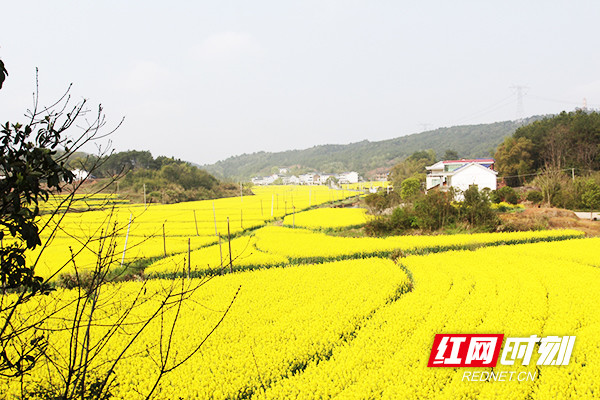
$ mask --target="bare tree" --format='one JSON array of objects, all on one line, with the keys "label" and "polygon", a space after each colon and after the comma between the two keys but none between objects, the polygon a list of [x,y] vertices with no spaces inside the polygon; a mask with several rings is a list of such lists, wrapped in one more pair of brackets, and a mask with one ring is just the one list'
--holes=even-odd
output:
[{"label": "bare tree", "polygon": [[543,155],[545,163],[545,168],[548,170],[561,170],[564,166],[570,150],[568,141],[569,131],[568,127],[563,125],[557,125],[549,130],[544,139]]},{"label": "bare tree", "polygon": [[[107,399],[116,381],[115,368],[126,359],[137,356],[132,348],[145,332],[160,321],[159,340],[148,345],[158,350],[156,382],[144,397],[150,398],[156,390],[162,377],[174,370],[193,356],[224,319],[235,300],[236,294],[207,335],[200,339],[190,353],[175,355],[172,348],[173,336],[183,304],[212,278],[208,277],[196,280],[175,279],[159,291],[149,290],[146,282],[141,282],[136,290],[118,302],[103,295],[112,283],[126,273],[126,269],[115,271],[117,262],[116,241],[126,227],[116,221],[113,210],[89,237],[82,238],[74,235],[69,260],[63,265],[58,265],[51,277],[36,276],[36,267],[58,233],[67,234],[62,221],[81,199],[76,196],[87,178],[77,181],[67,166],[69,158],[84,146],[106,139],[120,124],[107,131],[105,117],[100,105],[94,114],[89,111],[85,100],[72,104],[68,89],[58,101],[46,107],[39,107],[39,93],[36,73],[36,88],[33,108],[27,112],[27,124],[6,124],[2,126],[0,146],[0,190],[3,195],[0,201],[0,249],[1,260],[0,327],[0,377],[13,385],[20,384],[20,397],[25,398],[33,395],[53,399]],[[74,272],[73,290],[56,290],[54,280],[68,268]],[[85,250],[93,250],[97,261],[90,271],[77,266],[77,255]],[[92,173],[111,153],[109,141],[105,148],[97,144],[98,153],[88,172]],[[60,192],[51,213],[39,224],[40,204]],[[27,375],[43,368],[49,379],[34,386],[27,384]],[[152,303],[152,312],[140,316],[136,314],[140,307]],[[39,250],[37,258],[30,263],[26,262],[26,251]],[[67,346],[58,345],[54,338],[67,338]],[[116,356],[107,356],[108,348],[119,349]],[[164,323],[166,314],[172,315],[168,323]],[[113,186],[110,180],[105,187]]]}]

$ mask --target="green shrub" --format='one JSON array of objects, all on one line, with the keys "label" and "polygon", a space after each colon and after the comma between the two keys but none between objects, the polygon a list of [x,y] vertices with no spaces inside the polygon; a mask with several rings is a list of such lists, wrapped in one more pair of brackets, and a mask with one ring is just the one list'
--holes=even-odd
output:
[{"label": "green shrub", "polygon": [[415,223],[419,228],[427,230],[437,230],[453,222],[456,215],[456,208],[452,205],[454,198],[454,193],[450,191],[448,192],[434,190],[415,202],[414,206],[415,218]]},{"label": "green shrub", "polygon": [[417,226],[417,219],[414,212],[412,208],[408,207],[397,207],[393,212],[390,219],[390,223],[395,231],[401,231],[413,228]]},{"label": "green shrub", "polygon": [[385,210],[389,208],[399,204],[400,200],[398,194],[393,191],[389,193],[383,192],[374,193],[367,195],[364,199],[365,203],[369,209],[370,213],[376,214],[380,213]]},{"label": "green shrub", "polygon": [[498,217],[491,207],[491,202],[489,196],[486,191],[480,191],[476,185],[471,185],[464,193],[464,199],[460,204],[460,213],[461,219],[468,223],[472,227],[480,227],[489,230],[493,230],[501,223]]},{"label": "green shrub", "polygon": [[526,199],[531,202],[535,204],[541,203],[543,200],[543,196],[541,192],[536,190],[534,190],[529,192],[528,191]]},{"label": "green shrub", "polygon": [[366,235],[374,237],[388,235],[393,232],[393,228],[389,217],[383,216],[379,216],[367,222],[364,227],[365,233]]},{"label": "green shrub", "polygon": [[504,186],[492,192],[490,199],[492,202],[497,203],[504,202],[512,204],[518,204],[519,197],[514,188],[508,186]]}]

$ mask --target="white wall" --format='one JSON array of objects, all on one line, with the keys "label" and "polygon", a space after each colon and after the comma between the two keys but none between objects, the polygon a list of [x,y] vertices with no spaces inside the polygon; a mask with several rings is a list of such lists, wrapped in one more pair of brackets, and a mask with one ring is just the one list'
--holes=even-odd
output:
[{"label": "white wall", "polygon": [[427,176],[426,181],[426,190],[428,190],[433,187],[437,185],[442,183],[443,179],[443,177],[437,176],[433,177],[429,176]]},{"label": "white wall", "polygon": [[484,188],[488,188],[494,191],[497,187],[496,182],[496,174],[491,170],[481,168],[475,165],[471,165],[453,175],[451,179],[451,186],[455,187],[463,191],[467,190],[470,185],[476,184],[480,190]]},{"label": "white wall", "polygon": [[339,182],[344,184],[353,183],[358,183],[358,173],[353,171],[351,172],[344,173],[339,175]]}]

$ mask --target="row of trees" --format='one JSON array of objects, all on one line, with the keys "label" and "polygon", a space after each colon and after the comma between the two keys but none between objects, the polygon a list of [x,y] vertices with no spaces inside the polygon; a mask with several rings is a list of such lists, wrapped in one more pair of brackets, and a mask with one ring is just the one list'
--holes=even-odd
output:
[{"label": "row of trees", "polygon": [[589,171],[600,171],[600,113],[579,110],[572,112],[563,112],[558,115],[540,120],[519,128],[498,147],[494,155],[499,176],[504,176],[507,184],[511,186],[519,186],[531,181],[535,175],[549,171],[557,171],[572,170],[579,175],[586,175]]},{"label": "row of trees", "polygon": [[233,183],[221,182],[208,172],[182,160],[161,156],[154,158],[149,151],[141,151],[131,150],[99,156],[79,153],[70,158],[68,166],[73,169],[77,168],[87,171],[93,170],[93,177],[101,180],[100,184],[105,186],[105,182],[113,180],[117,177],[123,177],[119,182],[119,193],[128,195],[130,199],[142,201],[143,193],[146,193],[146,201],[165,203],[172,203],[234,196],[239,194],[239,186]]},{"label": "row of trees", "polygon": [[189,164],[178,159],[161,156],[154,158],[150,151],[127,150],[129,151],[116,152],[101,156],[90,154],[78,153],[71,157],[68,164],[72,168],[77,168],[89,171],[92,167],[94,170],[94,175],[99,178],[108,178],[128,172],[142,169],[155,170],[159,170],[165,166],[172,165]]}]

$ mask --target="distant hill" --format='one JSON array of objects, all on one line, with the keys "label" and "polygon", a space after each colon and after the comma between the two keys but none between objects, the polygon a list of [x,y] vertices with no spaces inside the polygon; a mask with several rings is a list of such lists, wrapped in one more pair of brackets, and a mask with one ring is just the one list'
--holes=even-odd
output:
[{"label": "distant hill", "polygon": [[254,176],[269,175],[277,171],[277,167],[292,167],[292,172],[297,173],[312,171],[331,173],[347,171],[356,171],[364,176],[382,168],[389,168],[416,151],[433,149],[440,158],[446,150],[455,150],[459,156],[464,158],[489,157],[506,136],[512,135],[518,127],[544,117],[536,116],[522,121],[507,121],[488,124],[456,126],[429,131],[381,141],[371,142],[367,140],[345,145],[321,145],[302,150],[293,150],[273,153],[263,152],[235,156],[210,165],[204,165],[202,168],[217,176],[232,179],[248,179]]}]

